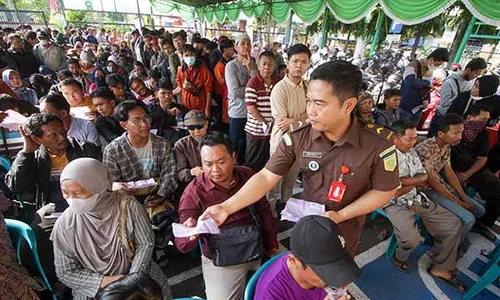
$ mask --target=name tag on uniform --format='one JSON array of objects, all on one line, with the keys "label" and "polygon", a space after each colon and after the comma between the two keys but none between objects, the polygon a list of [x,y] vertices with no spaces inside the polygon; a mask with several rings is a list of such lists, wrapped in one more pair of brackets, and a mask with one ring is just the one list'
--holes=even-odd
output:
[{"label": "name tag on uniform", "polygon": [[314,158],[318,159],[322,158],[323,155],[322,152],[315,152],[307,151],[303,151],[302,153],[302,157],[307,158]]}]

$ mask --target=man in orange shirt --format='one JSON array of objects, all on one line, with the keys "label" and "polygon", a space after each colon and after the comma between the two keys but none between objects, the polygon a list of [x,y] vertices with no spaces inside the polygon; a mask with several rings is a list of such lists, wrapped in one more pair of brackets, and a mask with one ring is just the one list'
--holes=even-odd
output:
[{"label": "man in orange shirt", "polygon": [[227,87],[225,81],[225,67],[228,62],[233,58],[234,52],[234,44],[231,40],[225,39],[220,42],[219,48],[222,53],[222,57],[216,65],[214,69],[214,75],[215,79],[214,84],[214,92],[222,97],[222,123],[226,124],[224,127],[228,128],[229,124],[228,108],[228,92]]},{"label": "man in orange shirt", "polygon": [[184,48],[183,59],[183,64],[179,67],[177,75],[177,81],[178,87],[174,93],[175,94],[182,93],[182,104],[189,110],[202,110],[208,117],[210,116],[211,100],[211,94],[213,87],[213,78],[208,68],[204,66],[202,61],[196,58],[196,51],[191,44],[186,44]]}]

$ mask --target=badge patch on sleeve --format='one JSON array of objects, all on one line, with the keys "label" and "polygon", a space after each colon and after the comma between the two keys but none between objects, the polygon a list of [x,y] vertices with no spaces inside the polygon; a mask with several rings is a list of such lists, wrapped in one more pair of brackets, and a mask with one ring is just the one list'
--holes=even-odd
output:
[{"label": "badge patch on sleeve", "polygon": [[394,153],[390,155],[384,158],[383,157],[384,165],[384,169],[391,172],[394,171],[397,165],[397,162],[396,153]]}]

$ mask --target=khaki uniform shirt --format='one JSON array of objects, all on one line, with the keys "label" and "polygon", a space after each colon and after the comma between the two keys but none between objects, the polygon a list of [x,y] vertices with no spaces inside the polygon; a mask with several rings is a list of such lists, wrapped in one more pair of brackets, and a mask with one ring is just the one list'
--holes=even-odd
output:
[{"label": "khaki uniform shirt", "polygon": [[[385,128],[372,124],[365,125],[361,120],[354,118],[348,130],[342,139],[335,143],[327,139],[321,132],[314,130],[307,120],[297,129],[283,136],[283,141],[268,162],[265,168],[278,175],[285,175],[296,160],[303,175],[304,189],[301,198],[305,200],[325,204],[327,210],[338,211],[350,204],[371,189],[382,191],[390,191],[396,189],[399,185],[399,178],[397,164],[397,156],[392,140],[393,133]],[[338,224],[339,228],[347,243],[347,248],[354,257],[365,220],[365,216],[361,216]],[[343,182],[347,187],[341,203],[328,200],[327,197],[331,183],[340,179],[342,165],[348,167],[349,171],[343,178]]]},{"label": "khaki uniform shirt", "polygon": [[271,112],[275,123],[272,129],[270,144],[270,152],[272,155],[281,142],[284,133],[276,124],[280,118],[290,118],[296,121],[305,121],[307,118],[306,110],[307,108],[306,97],[308,86],[308,82],[303,80],[297,85],[289,79],[288,75],[276,84],[272,91],[270,96],[271,108]]}]

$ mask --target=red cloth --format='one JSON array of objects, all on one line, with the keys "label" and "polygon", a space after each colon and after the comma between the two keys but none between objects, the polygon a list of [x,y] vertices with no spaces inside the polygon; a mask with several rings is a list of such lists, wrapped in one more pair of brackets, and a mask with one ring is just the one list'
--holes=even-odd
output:
[{"label": "red cloth", "polygon": [[[210,206],[222,203],[236,193],[250,178],[255,172],[249,168],[240,166],[235,166],[233,171],[235,182],[233,186],[228,189],[216,185],[208,178],[204,174],[196,177],[186,188],[180,200],[179,209],[179,216],[181,224],[190,218],[197,220],[200,215]],[[266,250],[277,249],[278,245],[276,229],[276,225],[268,202],[264,196],[255,205],[261,221],[261,229],[263,240],[263,245]],[[229,216],[221,228],[227,226],[248,225],[255,224],[252,216],[249,210],[245,208]],[[189,238],[176,238],[175,243],[177,247],[181,252],[186,253],[197,247],[198,241],[189,241]],[[210,253],[206,237],[202,237],[203,241],[203,254],[210,259]]]}]

